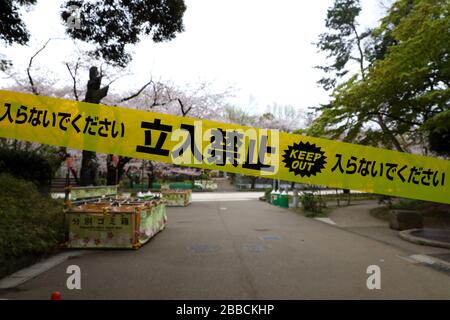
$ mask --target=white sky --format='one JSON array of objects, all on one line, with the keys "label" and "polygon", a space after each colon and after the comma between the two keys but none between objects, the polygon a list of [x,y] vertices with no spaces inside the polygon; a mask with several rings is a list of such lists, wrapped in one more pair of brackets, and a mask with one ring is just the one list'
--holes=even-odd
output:
[{"label": "white sky", "polygon": [[[149,39],[144,39],[137,45],[131,47],[134,59],[128,68],[135,75],[114,83],[110,90],[133,90],[147,81],[152,73],[153,78],[169,81],[179,85],[194,83],[200,81],[213,81],[219,91],[231,85],[235,90],[235,97],[230,102],[255,113],[263,112],[268,104],[287,104],[304,109],[328,101],[328,94],[316,85],[323,73],[313,67],[325,63],[324,56],[318,53],[313,43],[317,41],[319,34],[325,30],[324,24],[327,8],[332,5],[333,0],[302,1],[297,0],[186,0],[187,10],[184,17],[185,31],[171,42],[155,44]],[[47,0],[40,0],[35,8],[23,15],[33,38],[28,47],[14,46],[1,50],[21,70],[25,70],[31,55],[49,38],[65,36],[58,12],[61,1]],[[74,47],[71,41],[53,41],[46,50],[36,58],[35,65],[53,71],[58,77],[70,80],[68,73],[63,63],[67,61],[74,61]],[[380,0],[362,0],[363,11],[359,21],[362,26],[375,26],[383,11]],[[0,78],[0,87],[9,84],[6,80]]]}]

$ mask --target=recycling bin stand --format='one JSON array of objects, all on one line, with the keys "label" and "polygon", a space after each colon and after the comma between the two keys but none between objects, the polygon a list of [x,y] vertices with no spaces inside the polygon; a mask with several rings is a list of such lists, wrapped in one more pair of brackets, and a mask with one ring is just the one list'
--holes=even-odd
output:
[{"label": "recycling bin stand", "polygon": [[117,249],[136,249],[140,247],[165,228],[167,220],[165,204],[157,199],[156,201],[143,202],[139,201],[118,205],[113,205],[109,202],[102,202],[85,204],[70,208],[66,213],[68,239],[66,243],[66,248],[87,248],[100,249],[104,248]]},{"label": "recycling bin stand", "polygon": [[184,207],[188,206],[191,202],[192,196],[192,191],[190,190],[162,190],[161,192],[162,196],[162,200],[163,200],[167,207]]}]

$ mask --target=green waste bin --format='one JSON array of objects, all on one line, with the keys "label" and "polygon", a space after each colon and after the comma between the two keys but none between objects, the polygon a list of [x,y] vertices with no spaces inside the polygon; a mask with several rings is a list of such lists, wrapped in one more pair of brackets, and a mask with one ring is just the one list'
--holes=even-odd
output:
[{"label": "green waste bin", "polygon": [[275,205],[276,206],[280,205],[279,204],[279,198],[280,194],[279,191],[275,190],[273,190],[271,196],[273,197],[271,197],[272,199],[271,204]]},{"label": "green waste bin", "polygon": [[285,192],[284,192],[280,194],[278,200],[278,206],[282,207],[283,208],[289,208],[289,197],[287,193]]}]

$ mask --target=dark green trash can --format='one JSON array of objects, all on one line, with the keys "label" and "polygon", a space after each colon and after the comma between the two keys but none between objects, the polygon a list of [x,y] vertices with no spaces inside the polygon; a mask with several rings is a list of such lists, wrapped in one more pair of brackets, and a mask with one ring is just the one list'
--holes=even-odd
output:
[{"label": "dark green trash can", "polygon": [[278,202],[278,206],[279,206],[283,208],[289,208],[289,198],[288,194],[284,191],[279,195]]}]

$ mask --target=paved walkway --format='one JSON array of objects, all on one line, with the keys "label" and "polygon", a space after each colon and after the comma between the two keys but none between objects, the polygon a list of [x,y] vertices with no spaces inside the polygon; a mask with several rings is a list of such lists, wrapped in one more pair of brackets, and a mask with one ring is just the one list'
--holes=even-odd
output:
[{"label": "paved walkway", "polygon": [[327,216],[333,221],[340,227],[369,227],[386,226],[387,223],[370,215],[370,210],[379,206],[376,201],[363,201],[355,203],[350,206],[342,207],[336,209]]},{"label": "paved walkway", "polygon": [[236,191],[236,187],[235,186],[231,184],[230,180],[227,178],[213,178],[213,180],[217,185],[217,191],[220,192],[234,192]]},{"label": "paved walkway", "polygon": [[[194,202],[187,208],[168,208],[169,221],[166,229],[137,251],[119,250],[91,251],[66,261],[33,279],[20,285],[14,290],[0,291],[0,298],[21,299],[48,299],[52,291],[61,291],[63,299],[328,299],[332,298],[349,299],[450,299],[450,279],[449,275],[408,259],[405,251],[386,243],[308,218],[288,210],[278,208],[257,200],[223,201],[219,198],[215,200]],[[67,275],[66,270],[69,265],[78,265],[81,269],[81,290],[70,290],[66,288]],[[368,276],[367,269],[369,265],[378,265],[381,269],[381,290],[369,290],[366,285]]]},{"label": "paved walkway", "polygon": [[328,215],[328,217],[336,226],[351,232],[373,239],[404,250],[411,253],[430,254],[438,254],[449,253],[449,249],[444,249],[433,247],[414,244],[400,238],[397,231],[389,228],[388,222],[375,218],[370,214],[370,210],[380,206],[376,201],[363,201],[356,204],[346,207],[337,208]]},{"label": "paved walkway", "polygon": [[201,192],[197,193],[195,191],[192,195],[192,202],[205,202],[236,201],[240,201],[257,200],[265,194],[262,192]]}]

